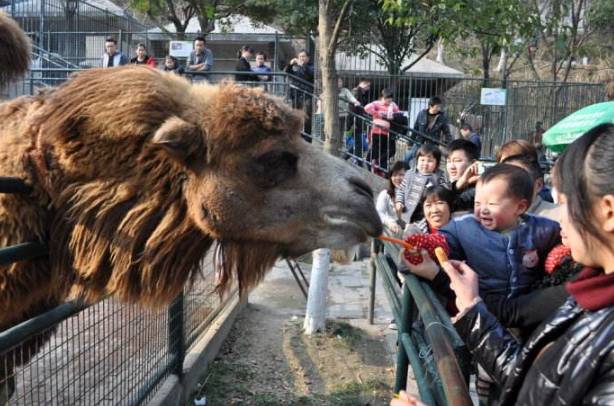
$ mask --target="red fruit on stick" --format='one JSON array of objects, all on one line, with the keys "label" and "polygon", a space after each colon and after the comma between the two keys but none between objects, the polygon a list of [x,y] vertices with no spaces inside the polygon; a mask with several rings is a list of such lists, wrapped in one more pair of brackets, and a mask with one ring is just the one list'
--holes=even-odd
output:
[{"label": "red fruit on stick", "polygon": [[545,260],[544,269],[547,274],[552,274],[564,261],[564,259],[571,257],[571,252],[570,248],[561,244],[554,247],[548,254]]},{"label": "red fruit on stick", "polygon": [[406,250],[405,253],[405,257],[410,264],[417,265],[423,262],[422,257],[420,254],[420,250],[424,249],[428,251],[430,257],[435,261],[438,261],[435,252],[435,248],[440,247],[444,250],[446,254],[449,254],[449,247],[445,238],[442,234],[415,234],[406,238],[405,241],[412,245],[416,250],[415,254]]}]

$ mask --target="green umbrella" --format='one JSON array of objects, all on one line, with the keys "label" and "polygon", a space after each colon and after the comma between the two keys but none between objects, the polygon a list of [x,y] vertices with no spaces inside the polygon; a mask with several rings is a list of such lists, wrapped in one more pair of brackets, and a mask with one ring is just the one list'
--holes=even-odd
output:
[{"label": "green umbrella", "polygon": [[565,149],[565,147],[586,132],[591,129],[600,124],[607,123],[614,123],[614,102],[604,102],[588,106],[577,111],[568,116],[550,128],[544,133],[543,142],[548,148],[555,152],[559,152]]}]

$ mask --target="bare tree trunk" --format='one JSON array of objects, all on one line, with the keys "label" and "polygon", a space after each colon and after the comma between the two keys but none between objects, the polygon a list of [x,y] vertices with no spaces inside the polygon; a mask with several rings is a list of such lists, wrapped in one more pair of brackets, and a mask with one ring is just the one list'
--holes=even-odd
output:
[{"label": "bare tree trunk", "polygon": [[527,50],[527,60],[533,76],[534,81],[535,80],[540,81],[541,79],[540,75],[535,66],[533,55],[530,50]]},{"label": "bare tree trunk", "polygon": [[445,51],[443,41],[440,39],[437,44],[437,53],[436,62],[443,64],[445,64],[445,60],[444,55]]},{"label": "bare tree trunk", "polygon": [[486,88],[489,84],[490,76],[490,66],[492,55],[492,48],[489,46],[482,43],[481,46],[482,58],[483,80],[484,85]]},{"label": "bare tree trunk", "polygon": [[324,121],[324,133],[325,139],[324,150],[338,157],[341,153],[342,142],[339,126],[338,93],[335,61],[336,41],[332,43],[335,22],[333,12],[333,1],[328,0],[319,0],[319,22],[318,26],[319,34],[319,52],[322,83],[322,89],[321,96]]},{"label": "bare tree trunk", "polygon": [[507,52],[505,48],[502,48],[500,55],[500,58],[497,66],[495,69],[496,72],[503,72],[506,67],[505,65],[507,64]]}]

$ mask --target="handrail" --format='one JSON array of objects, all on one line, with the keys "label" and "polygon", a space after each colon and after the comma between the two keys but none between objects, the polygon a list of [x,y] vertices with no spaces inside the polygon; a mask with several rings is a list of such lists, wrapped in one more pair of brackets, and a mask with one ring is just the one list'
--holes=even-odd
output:
[{"label": "handrail", "polygon": [[413,275],[404,275],[404,284],[411,293],[414,299],[420,315],[425,325],[425,331],[428,339],[431,344],[438,371],[442,381],[442,385],[449,405],[471,406],[472,404],[463,375],[453,349],[449,334],[449,327],[443,324],[436,311],[434,306],[425,293],[426,287],[420,284],[417,278]]},{"label": "handrail", "polygon": [[72,301],[60,305],[50,310],[22,322],[6,330],[0,332],[0,354],[5,352],[18,345],[33,335],[38,334],[54,326],[58,323],[74,315],[87,307],[77,301]]},{"label": "handrail", "polygon": [[[398,288],[396,264],[391,255],[398,255],[398,248],[392,244],[375,242],[372,253],[372,272],[380,271],[385,292],[399,329],[399,345],[397,355],[397,366],[395,382],[395,393],[406,387],[407,369],[411,364],[421,397],[426,404],[433,405],[437,404],[459,406],[473,405],[461,366],[466,366],[459,357],[463,355],[466,349],[451,322],[450,318],[428,284],[411,274],[402,276],[403,286]],[[418,356],[425,353],[431,353],[433,358]],[[433,377],[430,384],[427,377]],[[382,252],[382,246],[388,253]],[[374,289],[370,294],[374,295]]]},{"label": "handrail", "polygon": [[[427,140],[434,143],[438,145],[445,145],[441,141],[429,136],[422,132],[414,129],[408,126],[400,125],[395,125],[415,134],[420,137],[424,140]],[[370,117],[361,115],[351,111],[347,111],[348,115],[353,117],[357,120],[362,120],[371,125],[373,125],[373,121]],[[415,141],[408,137],[407,135],[399,133],[389,128],[389,132],[394,135],[407,141]]]}]

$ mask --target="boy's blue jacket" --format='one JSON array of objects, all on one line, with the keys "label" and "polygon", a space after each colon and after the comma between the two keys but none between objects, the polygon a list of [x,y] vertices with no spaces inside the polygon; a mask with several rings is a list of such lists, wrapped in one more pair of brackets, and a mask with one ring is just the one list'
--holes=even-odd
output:
[{"label": "boy's blue jacket", "polygon": [[450,259],[465,260],[470,267],[475,270],[479,277],[479,290],[481,296],[503,294],[510,298],[526,292],[535,281],[543,276],[543,266],[547,255],[552,248],[561,242],[560,227],[558,223],[549,219],[529,214],[521,216],[519,225],[511,231],[504,234],[484,228],[472,213],[455,219],[439,230],[446,238],[450,248]]}]

